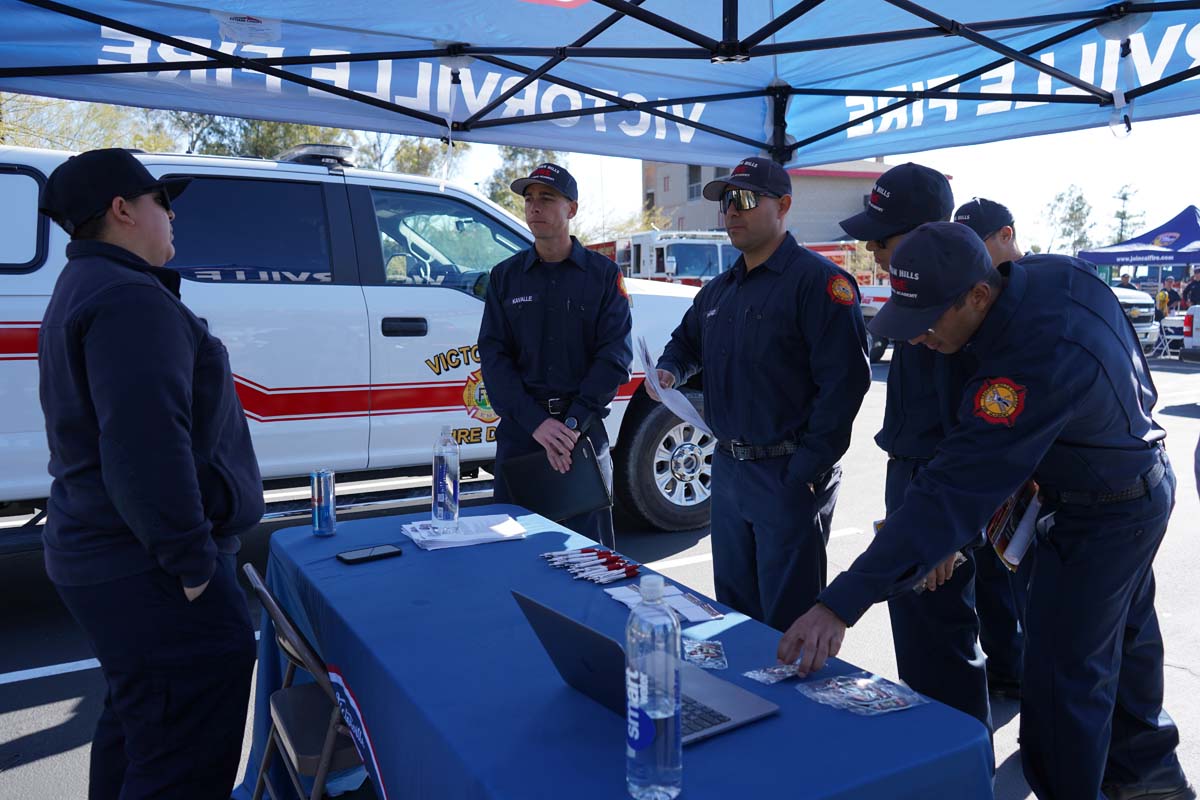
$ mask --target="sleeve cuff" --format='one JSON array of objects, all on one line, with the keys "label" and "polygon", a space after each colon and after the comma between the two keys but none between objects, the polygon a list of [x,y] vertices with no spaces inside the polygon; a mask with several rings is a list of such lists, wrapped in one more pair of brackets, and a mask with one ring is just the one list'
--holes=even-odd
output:
[{"label": "sleeve cuff", "polygon": [[189,589],[198,587],[210,581],[216,570],[216,559],[209,559],[202,567],[198,567],[195,571],[190,571],[181,575],[180,578],[184,587]]},{"label": "sleeve cuff", "polygon": [[818,596],[817,600],[841,619],[848,627],[856,624],[874,601],[863,596],[863,592],[854,586],[853,581],[854,576],[850,573],[844,573],[837,578]]}]

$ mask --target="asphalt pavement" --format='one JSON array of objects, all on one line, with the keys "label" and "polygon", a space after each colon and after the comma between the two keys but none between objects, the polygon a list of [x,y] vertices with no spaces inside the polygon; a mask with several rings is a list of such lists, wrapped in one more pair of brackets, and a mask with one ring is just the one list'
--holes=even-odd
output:
[{"label": "asphalt pavement", "polygon": [[[0,800],[85,797],[91,734],[103,701],[104,683],[84,637],[68,615],[47,577],[39,553],[0,558]],[[1168,532],[1156,561],[1157,607],[1166,647],[1166,707],[1181,729],[1180,759],[1193,781],[1200,782],[1200,625],[1200,583],[1191,572],[1200,561],[1200,503],[1192,471],[1192,453],[1200,436],[1200,366],[1158,359],[1151,364],[1160,394],[1157,419],[1168,432],[1168,445],[1179,479],[1178,500]],[[829,550],[830,576],[847,567],[868,544],[872,522],[883,517],[884,457],[871,440],[882,419],[887,363],[874,367],[874,381],[857,421],[851,447],[843,461],[844,477]],[[673,534],[625,529],[617,531],[621,551],[708,595],[713,593],[710,543],[707,529]],[[897,678],[886,607],[876,606],[848,633],[841,658],[886,677]],[[1018,708],[1014,701],[994,701],[997,800],[1017,800],[1031,796],[1022,776],[1017,748]],[[277,526],[263,526],[246,537],[242,555],[264,572],[268,538]],[[763,654],[764,664],[774,660],[774,652]],[[260,615],[248,594],[255,620]]]}]

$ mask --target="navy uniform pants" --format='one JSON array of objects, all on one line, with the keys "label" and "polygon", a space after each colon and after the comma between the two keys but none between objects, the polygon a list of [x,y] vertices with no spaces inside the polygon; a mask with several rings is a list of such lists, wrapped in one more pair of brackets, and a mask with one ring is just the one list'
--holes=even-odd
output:
[{"label": "navy uniform pants", "polygon": [[1143,498],[1110,505],[1044,507],[1055,513],[1039,536],[1030,588],[1020,724],[1021,755],[1025,776],[1037,797],[1058,800],[1098,800],[1101,784],[1151,789],[1177,787],[1186,782],[1175,753],[1179,732],[1163,708],[1163,644],[1154,605],[1155,583],[1151,565],[1165,532],[1174,500],[1175,476],[1169,472],[1162,482]]},{"label": "navy uniform pants", "polygon": [[1033,547],[1028,551],[1015,572],[1008,570],[987,546],[976,552],[976,609],[979,619],[979,639],[987,659],[986,667],[989,678],[1013,685],[1020,684],[1024,645],[1024,631],[1029,577],[1035,557]]},{"label": "navy uniform pants", "polygon": [[723,603],[782,632],[815,603],[817,595],[826,586],[826,545],[841,478],[841,469],[835,466],[813,490],[783,484],[789,456],[740,462],[718,450],[713,461],[711,532],[716,598]]},{"label": "navy uniform pants", "polygon": [[[976,558],[995,557],[982,549],[979,553],[966,552],[967,562],[956,569],[946,583],[931,592],[908,592],[890,600],[888,604],[899,677],[915,690],[978,719],[991,731],[992,725],[983,654],[978,642],[979,622],[975,609],[976,593]],[[885,493],[885,505],[889,513],[900,507],[909,484],[927,461],[917,459],[892,458],[888,460]]]},{"label": "navy uniform pants", "polygon": [[[512,503],[500,469],[503,460],[536,452],[544,452],[544,448],[528,434],[514,426],[509,427],[501,420],[497,431],[495,465],[493,472],[495,477],[493,500],[497,503]],[[615,535],[611,508],[606,508],[563,521],[562,525],[581,534],[611,549],[615,549]],[[611,497],[613,481],[613,468],[607,432],[602,421],[598,420],[589,427],[586,434],[591,441],[597,457],[597,461]]]},{"label": "navy uniform pants", "polygon": [[254,633],[244,596],[236,581],[236,555],[220,556],[216,572],[202,595],[189,604],[178,579],[158,569],[93,586],[56,586],[60,596],[85,633],[103,670],[108,690],[90,751],[89,800],[139,800],[143,798],[224,800],[230,796],[239,764],[255,657]]}]

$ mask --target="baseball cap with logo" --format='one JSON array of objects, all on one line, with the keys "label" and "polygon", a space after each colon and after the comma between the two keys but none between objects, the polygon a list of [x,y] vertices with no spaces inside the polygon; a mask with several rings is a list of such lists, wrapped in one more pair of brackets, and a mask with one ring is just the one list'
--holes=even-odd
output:
[{"label": "baseball cap with logo", "polygon": [[163,192],[168,201],[175,199],[190,184],[191,178],[156,180],[128,149],[108,148],[89,151],[71,157],[52,172],[42,190],[39,205],[39,212],[54,220],[69,234],[73,234],[80,225],[104,213],[113,199],[118,196],[129,199],[154,192]]},{"label": "baseball cap with logo", "polygon": [[946,220],[953,209],[953,198],[949,182],[942,173],[925,166],[909,162],[892,168],[878,178],[869,196],[863,212],[843,220],[839,224],[848,235],[860,241],[880,241],[911,230],[924,223]]},{"label": "baseball cap with logo", "polygon": [[707,183],[702,190],[704,198],[711,201],[719,201],[727,187],[745,189],[778,197],[790,195],[792,191],[791,179],[783,166],[768,158],[760,157],[749,157],[738,163],[730,173]]},{"label": "baseball cap with logo", "polygon": [[997,202],[982,198],[974,198],[961,206],[955,213],[953,221],[965,225],[975,231],[981,239],[986,239],[1004,227],[1014,225],[1014,219],[1008,208]]},{"label": "baseball cap with logo", "polygon": [[576,181],[566,169],[552,163],[543,163],[536,167],[528,177],[515,180],[510,186],[511,190],[519,195],[523,195],[526,188],[533,184],[541,184],[554,189],[572,201],[578,201],[578,191]]},{"label": "baseball cap with logo", "polygon": [[867,327],[873,335],[899,341],[908,341],[926,332],[963,293],[987,277],[992,268],[992,263],[982,239],[966,226],[951,222],[934,222],[920,225],[897,247],[890,264],[891,296]]}]

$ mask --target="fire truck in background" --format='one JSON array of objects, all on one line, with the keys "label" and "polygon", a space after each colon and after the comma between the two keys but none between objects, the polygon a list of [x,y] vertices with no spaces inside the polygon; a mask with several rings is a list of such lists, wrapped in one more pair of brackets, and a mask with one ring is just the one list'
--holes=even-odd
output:
[{"label": "fire truck in background", "polygon": [[645,279],[694,286],[700,286],[734,264],[740,254],[723,231],[655,231],[639,232],[628,237],[587,245],[592,249],[612,259],[627,277]]}]

